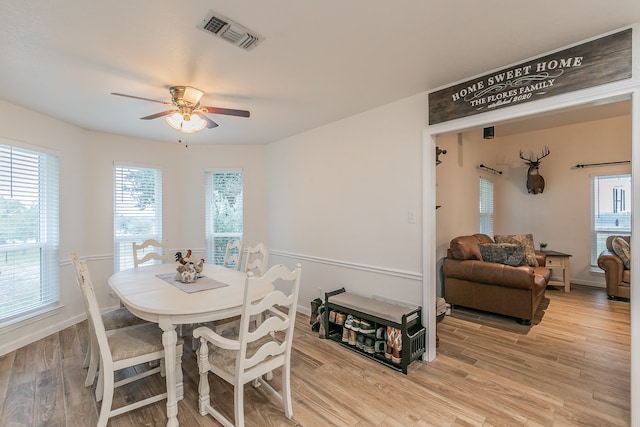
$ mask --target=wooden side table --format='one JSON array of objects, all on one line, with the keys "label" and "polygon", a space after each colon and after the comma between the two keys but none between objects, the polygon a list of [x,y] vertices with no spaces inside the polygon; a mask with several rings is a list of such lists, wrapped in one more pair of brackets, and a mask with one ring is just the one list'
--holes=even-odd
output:
[{"label": "wooden side table", "polygon": [[562,270],[563,276],[563,282],[558,282],[552,279],[549,284],[553,284],[551,282],[560,283],[560,286],[564,286],[564,292],[570,292],[570,258],[572,255],[556,251],[550,250],[545,250],[546,257],[546,261],[545,266],[550,269],[555,270]]}]

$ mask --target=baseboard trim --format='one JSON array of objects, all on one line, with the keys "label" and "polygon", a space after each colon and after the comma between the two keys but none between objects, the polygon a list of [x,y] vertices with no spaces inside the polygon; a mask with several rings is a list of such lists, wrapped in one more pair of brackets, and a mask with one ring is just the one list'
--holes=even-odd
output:
[{"label": "baseboard trim", "polygon": [[606,289],[606,284],[603,284],[599,282],[584,280],[577,280],[571,279],[571,284],[577,284],[592,287]]},{"label": "baseboard trim", "polygon": [[83,313],[70,318],[66,319],[58,323],[49,326],[27,335],[21,336],[19,339],[0,345],[0,356],[9,353],[34,342],[74,325],[83,320],[86,319],[86,315]]}]

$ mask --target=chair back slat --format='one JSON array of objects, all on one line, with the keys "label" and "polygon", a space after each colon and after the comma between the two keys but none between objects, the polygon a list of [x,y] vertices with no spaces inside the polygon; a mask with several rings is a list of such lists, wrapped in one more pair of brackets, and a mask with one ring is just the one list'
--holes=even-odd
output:
[{"label": "chair back slat", "polygon": [[251,303],[247,308],[248,314],[253,315],[261,313],[273,306],[278,305],[287,306],[291,304],[292,299],[292,295],[285,295],[281,290],[275,290],[269,294],[259,301]]},{"label": "chair back slat", "polygon": [[244,369],[245,371],[254,367],[268,359],[279,356],[284,354],[287,349],[285,343],[278,345],[275,341],[270,341],[262,346],[256,351],[254,355],[244,360]]},{"label": "chair back slat", "polygon": [[223,266],[229,268],[234,268],[237,270],[241,270],[243,251],[242,241],[238,240],[229,240],[227,244]]},{"label": "chair back slat", "polygon": [[[170,262],[168,250],[168,242],[160,242],[154,239],[146,239],[142,244],[132,243],[133,253],[134,267],[138,267],[140,265],[152,260],[158,260],[162,262]],[[156,250],[150,252],[151,248]]]},{"label": "chair back slat", "polygon": [[286,319],[282,319],[278,317],[272,316],[263,321],[257,328],[253,331],[248,332],[247,342],[252,342],[256,341],[265,336],[273,332],[282,331],[287,329],[290,325],[290,319],[287,317]]},{"label": "chair back slat", "polygon": [[262,243],[260,243],[254,246],[250,245],[247,250],[246,261],[244,271],[253,273],[257,276],[261,276],[267,270],[268,266],[268,262],[269,252],[267,247]]}]

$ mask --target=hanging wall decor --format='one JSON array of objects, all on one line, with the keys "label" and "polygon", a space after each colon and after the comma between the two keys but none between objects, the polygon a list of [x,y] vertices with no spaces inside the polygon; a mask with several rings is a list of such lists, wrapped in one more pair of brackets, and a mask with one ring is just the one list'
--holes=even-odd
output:
[{"label": "hanging wall decor", "polygon": [[532,156],[528,158],[524,158],[522,150],[520,150],[520,158],[525,161],[528,166],[527,177],[527,187],[528,193],[538,194],[539,193],[543,193],[545,185],[544,179],[539,173],[539,166],[542,159],[550,154],[549,148],[545,146],[545,148],[543,151],[542,156],[538,156],[535,161],[532,160]]}]

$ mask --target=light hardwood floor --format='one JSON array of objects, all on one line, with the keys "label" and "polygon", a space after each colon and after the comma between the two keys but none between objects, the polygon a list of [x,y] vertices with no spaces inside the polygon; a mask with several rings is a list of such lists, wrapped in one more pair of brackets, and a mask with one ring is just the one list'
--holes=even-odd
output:
[{"label": "light hardwood floor", "polygon": [[[292,385],[294,401],[294,419],[286,419],[281,408],[262,390],[246,386],[245,414],[248,426],[573,426],[628,426],[630,422],[630,316],[628,302],[608,301],[603,290],[573,285],[570,294],[550,287],[537,318],[530,327],[520,325],[512,319],[464,309],[456,309],[438,325],[440,345],[436,362],[431,363],[413,362],[406,376],[340,347],[337,343],[319,339],[310,329],[307,315],[298,315],[292,363]],[[95,426],[98,406],[93,399],[93,389],[83,387],[85,370],[80,367],[87,344],[87,324],[83,322],[0,358],[0,426]],[[178,404],[180,426],[218,426],[212,418],[200,416],[197,410],[197,364],[188,346],[183,357],[185,399]],[[112,419],[110,426],[163,426],[166,422],[164,401]],[[117,404],[163,386],[161,379],[151,378],[146,383],[129,385],[115,395]],[[227,383],[211,378],[213,400],[231,415],[233,394]],[[277,374],[273,382],[279,387],[279,378]]]}]

